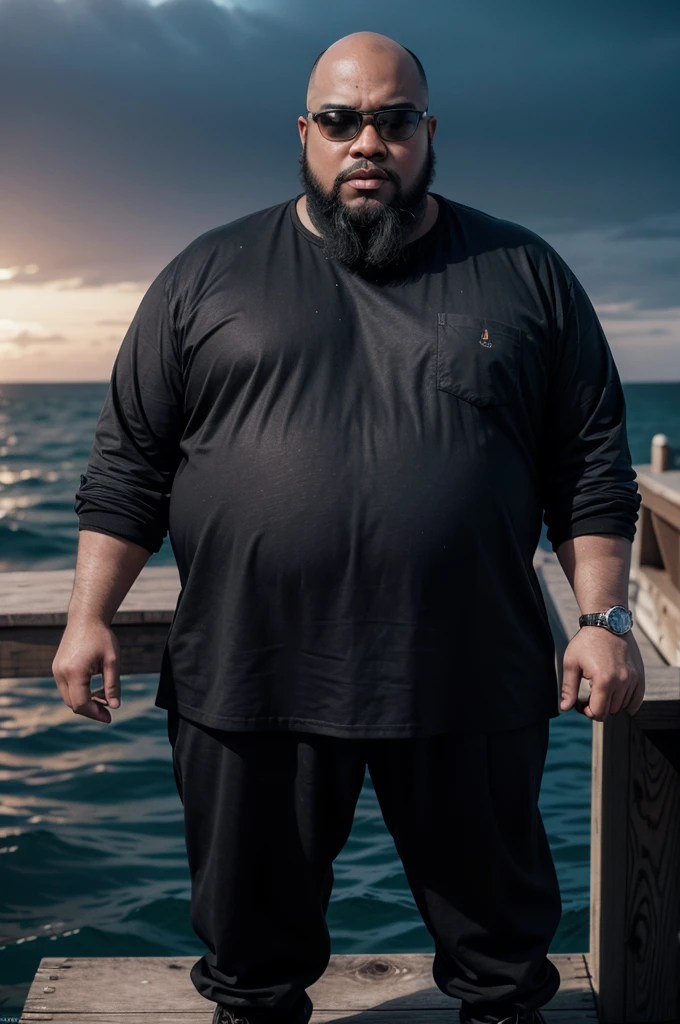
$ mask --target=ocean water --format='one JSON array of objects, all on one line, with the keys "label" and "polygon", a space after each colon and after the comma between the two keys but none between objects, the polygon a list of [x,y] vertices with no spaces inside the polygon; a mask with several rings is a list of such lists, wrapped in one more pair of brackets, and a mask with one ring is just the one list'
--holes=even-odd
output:
[{"label": "ocean water", "polygon": [[[185,853],[181,806],[174,782],[164,712],[153,706],[157,677],[139,674],[122,678],[122,704],[109,727],[74,715],[62,702],[53,678],[0,679],[0,1016],[18,1015],[41,957],[203,955],[205,948],[192,931],[189,915],[189,876]],[[79,530],[73,504],[80,473],[85,471],[95,425],[108,385],[76,384],[0,385],[0,571],[74,568]],[[327,917],[334,953],[434,952],[433,942],[418,913],[391,838],[385,826],[367,772],[350,839],[334,865],[336,880]],[[588,949],[591,723],[571,711],[553,720],[540,804],[558,873],[563,903],[563,917],[550,951],[576,952]],[[634,463],[649,463],[651,436],[662,431],[680,453],[680,384],[625,384],[629,440]],[[149,565],[173,564],[168,537]]]}]

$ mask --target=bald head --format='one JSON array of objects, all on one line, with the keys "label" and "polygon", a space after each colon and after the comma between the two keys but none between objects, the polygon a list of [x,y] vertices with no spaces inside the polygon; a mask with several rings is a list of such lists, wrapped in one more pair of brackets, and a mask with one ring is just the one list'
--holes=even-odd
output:
[{"label": "bald head", "polygon": [[360,87],[359,80],[373,77],[393,79],[396,89],[413,94],[413,99],[425,109],[428,105],[428,88],[424,69],[415,54],[389,37],[376,32],[356,32],[339,39],[320,54],[312,67],[307,92],[307,105],[310,110],[320,109],[317,104],[326,101],[327,94],[336,86],[354,79],[358,91]]}]

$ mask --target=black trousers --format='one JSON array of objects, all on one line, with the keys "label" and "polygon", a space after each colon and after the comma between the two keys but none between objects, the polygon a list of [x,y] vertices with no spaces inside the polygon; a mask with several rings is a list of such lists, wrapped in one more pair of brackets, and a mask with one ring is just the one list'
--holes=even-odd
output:
[{"label": "black trousers", "polygon": [[183,804],[186,845],[191,881],[191,924],[209,951],[191,969],[191,980],[201,995],[259,1023],[280,1018],[307,1020],[312,1006],[305,990],[324,974],[332,951],[325,917],[334,879],[332,863],[347,842],[367,766],[387,828],[392,835],[416,904],[434,943],[433,980],[442,992],[486,1013],[505,1007],[533,1009],[551,1000],[559,988],[560,975],[546,955],[562,912],[557,876],[537,803],[549,737],[549,719],[518,729],[492,734],[449,733],[426,738],[344,739],[303,732],[233,732],[209,728],[170,711],[167,718],[176,784]]}]

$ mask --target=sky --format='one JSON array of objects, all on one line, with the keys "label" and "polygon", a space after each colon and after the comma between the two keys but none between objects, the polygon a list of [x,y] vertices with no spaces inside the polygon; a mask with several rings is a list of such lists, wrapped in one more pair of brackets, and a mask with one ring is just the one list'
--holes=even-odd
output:
[{"label": "sky", "polygon": [[415,52],[425,67],[430,87],[430,113],[437,116],[435,193],[530,227],[554,246],[584,285],[600,316],[623,381],[680,380],[680,4],[675,0],[420,0],[416,3],[377,0],[323,5],[317,0],[247,0],[241,5],[202,0],[0,0],[0,381],[106,381],[128,325],[150,281],[174,256],[203,231],[300,194],[297,116],[304,112],[308,72],[320,51],[350,31],[382,31]]}]

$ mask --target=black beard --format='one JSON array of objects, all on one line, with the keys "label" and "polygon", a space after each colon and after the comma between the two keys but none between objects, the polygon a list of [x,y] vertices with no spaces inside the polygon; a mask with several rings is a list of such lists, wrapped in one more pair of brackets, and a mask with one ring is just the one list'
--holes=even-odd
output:
[{"label": "black beard", "polygon": [[393,184],[394,194],[390,203],[372,203],[364,209],[351,210],[339,197],[340,188],[344,180],[344,174],[337,177],[330,192],[325,192],[307,163],[306,144],[300,157],[300,177],[305,190],[307,210],[310,219],[322,236],[326,256],[340,261],[352,269],[363,267],[384,267],[404,257],[405,239],[412,234],[421,222],[426,212],[428,188],[434,179],[435,154],[429,138],[427,157],[413,185],[405,193],[393,172],[384,170]]}]

